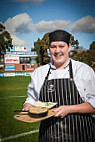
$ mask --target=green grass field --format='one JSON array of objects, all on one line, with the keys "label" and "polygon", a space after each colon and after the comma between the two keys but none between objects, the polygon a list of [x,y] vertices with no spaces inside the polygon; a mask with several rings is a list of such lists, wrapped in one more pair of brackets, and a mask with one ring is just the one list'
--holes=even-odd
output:
[{"label": "green grass field", "polygon": [[[27,77],[0,77],[0,142],[4,141],[9,142],[37,142],[38,140],[38,132],[31,134],[33,133],[28,134],[28,132],[36,130],[40,129],[39,128],[39,126],[40,122],[32,123],[27,123],[18,121],[13,118],[14,115],[18,113],[14,113],[14,110],[17,109],[22,109],[22,106],[27,96],[27,87],[30,81],[30,77],[29,76]],[[20,133],[21,135],[21,136],[19,135]],[[27,135],[24,135],[25,134]]]}]

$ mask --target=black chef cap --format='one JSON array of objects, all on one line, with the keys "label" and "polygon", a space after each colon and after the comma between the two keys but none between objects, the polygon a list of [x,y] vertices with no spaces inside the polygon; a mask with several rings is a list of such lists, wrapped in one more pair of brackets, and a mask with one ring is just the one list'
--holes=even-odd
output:
[{"label": "black chef cap", "polygon": [[67,43],[69,46],[70,38],[71,34],[67,32],[64,30],[56,30],[50,33],[49,34],[49,45],[51,42],[58,41],[63,41]]}]

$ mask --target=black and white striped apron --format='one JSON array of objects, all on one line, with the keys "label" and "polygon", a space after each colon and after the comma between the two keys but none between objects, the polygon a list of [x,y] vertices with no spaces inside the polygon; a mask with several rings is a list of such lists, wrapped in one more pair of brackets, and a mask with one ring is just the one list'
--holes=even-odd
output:
[{"label": "black and white striped apron", "polygon": [[[94,121],[95,121],[91,116],[92,115],[82,114],[69,114],[63,118],[59,117],[52,117],[45,120],[41,121],[39,133],[39,142],[95,142],[94,135],[95,137],[95,125]],[[42,101],[48,102],[48,101],[52,102],[56,102],[58,103],[56,107],[58,107],[62,105],[74,105],[83,103],[83,102],[80,96],[73,79],[72,66],[71,62],[70,60],[69,66],[70,78],[63,79],[56,79],[48,80],[49,72],[50,74],[50,68],[49,70],[43,85],[40,92],[40,96],[39,100]]]}]

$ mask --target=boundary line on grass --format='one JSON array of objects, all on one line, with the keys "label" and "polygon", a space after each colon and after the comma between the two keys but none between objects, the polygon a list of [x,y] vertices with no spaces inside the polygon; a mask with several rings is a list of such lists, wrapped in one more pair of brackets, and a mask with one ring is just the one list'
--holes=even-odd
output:
[{"label": "boundary line on grass", "polygon": [[4,99],[12,98],[16,98],[19,97],[17,98],[25,97],[27,96],[10,96],[8,97],[0,98],[1,100]]},{"label": "boundary line on grass", "polygon": [[13,139],[27,135],[37,133],[39,132],[39,129],[35,130],[23,133],[14,135],[8,137],[2,138],[1,137],[0,142],[8,140]]}]

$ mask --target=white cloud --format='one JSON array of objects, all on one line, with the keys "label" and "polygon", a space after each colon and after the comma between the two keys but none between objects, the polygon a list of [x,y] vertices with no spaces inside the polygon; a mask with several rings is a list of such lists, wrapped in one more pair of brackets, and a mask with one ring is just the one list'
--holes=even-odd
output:
[{"label": "white cloud", "polygon": [[26,44],[24,40],[22,40],[15,35],[11,35],[13,40],[12,44],[15,46],[25,46]]},{"label": "white cloud", "polygon": [[71,31],[74,32],[78,32],[91,33],[95,33],[95,18],[91,16],[87,16],[85,17],[84,17],[75,22],[71,27]]},{"label": "white cloud", "polygon": [[19,33],[23,32],[22,33],[30,32],[32,30],[33,24],[31,19],[28,14],[24,13],[25,14],[20,14],[13,17],[14,18],[9,18],[4,24],[7,29],[12,33],[18,32]]},{"label": "white cloud", "polygon": [[61,29],[68,28],[70,25],[70,21],[60,20],[55,20],[57,21],[53,21],[45,22],[47,21],[42,21],[36,24],[34,25],[36,26],[34,26],[37,31],[40,32],[49,32],[57,29]]},{"label": "white cloud", "polygon": [[14,46],[16,42],[17,45],[17,43],[21,45],[21,44],[25,44],[25,42],[17,37],[17,34],[20,34],[25,33],[25,34],[32,31],[33,27],[32,19],[30,18],[28,14],[24,13],[25,14],[21,14],[14,16],[16,17],[10,18],[4,23],[4,25],[9,33],[10,33],[12,38],[13,38],[13,44]]}]

